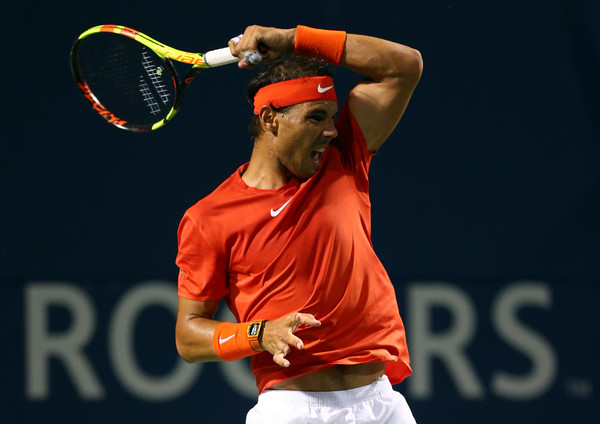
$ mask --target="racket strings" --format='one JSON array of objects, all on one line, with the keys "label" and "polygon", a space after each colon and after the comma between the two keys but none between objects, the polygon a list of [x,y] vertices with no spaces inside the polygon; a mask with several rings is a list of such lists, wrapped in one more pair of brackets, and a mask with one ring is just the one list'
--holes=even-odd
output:
[{"label": "racket strings", "polygon": [[[170,98],[171,94],[165,84],[163,84],[162,77],[164,70],[161,66],[155,66],[152,60],[152,55],[145,50],[142,54],[142,63],[147,74],[160,100],[162,101],[163,105],[171,104]],[[142,76],[140,76],[140,88],[145,100],[149,97],[153,99],[152,93],[148,88]],[[151,106],[152,114],[156,113]]]}]

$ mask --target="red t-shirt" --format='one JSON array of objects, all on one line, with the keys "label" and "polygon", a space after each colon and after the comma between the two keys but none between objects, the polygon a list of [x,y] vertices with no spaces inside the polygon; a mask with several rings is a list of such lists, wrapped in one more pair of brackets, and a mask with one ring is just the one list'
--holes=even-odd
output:
[{"label": "red t-shirt", "polygon": [[323,324],[319,327],[300,327],[294,334],[304,341],[305,348],[300,351],[293,349],[286,357],[292,365],[285,369],[274,363],[268,351],[252,356],[251,365],[260,392],[283,380],[322,370],[337,364],[353,364],[387,361],[386,373],[394,385],[411,374],[403,324],[400,316],[393,286],[371,243],[371,219],[368,189],[368,171],[372,154],[367,151],[363,135],[346,104],[336,125],[339,135],[326,149],[319,170],[308,180],[294,179],[276,190],[263,190],[247,186],[239,174],[248,167],[243,165],[213,192],[186,211],[179,228],[179,251],[176,262],[180,269],[178,293],[181,297],[198,301],[224,299],[238,322],[279,318],[294,312],[311,313]]}]

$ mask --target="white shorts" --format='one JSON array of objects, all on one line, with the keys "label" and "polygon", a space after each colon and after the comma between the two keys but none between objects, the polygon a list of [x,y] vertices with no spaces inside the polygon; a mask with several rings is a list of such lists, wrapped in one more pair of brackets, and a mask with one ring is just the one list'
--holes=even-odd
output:
[{"label": "white shorts", "polygon": [[404,397],[398,392],[394,391],[386,375],[369,385],[349,390],[335,391],[313,392],[282,390],[266,390],[259,395],[257,405],[249,411],[246,418],[246,424],[301,424],[341,423],[417,424]]}]

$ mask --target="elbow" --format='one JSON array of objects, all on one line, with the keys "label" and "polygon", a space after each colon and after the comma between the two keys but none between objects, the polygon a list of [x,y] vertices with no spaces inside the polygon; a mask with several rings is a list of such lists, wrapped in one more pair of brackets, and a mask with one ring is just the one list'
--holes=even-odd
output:
[{"label": "elbow", "polygon": [[176,348],[179,355],[182,359],[188,363],[194,363],[212,361],[218,360],[212,347],[212,343],[202,340],[197,340],[197,338],[192,338],[176,334]]},{"label": "elbow", "polygon": [[416,86],[421,77],[423,70],[423,59],[420,51],[410,48],[406,53],[404,58],[403,75],[405,79],[412,82]]},{"label": "elbow", "polygon": [[182,343],[178,340],[176,340],[176,345],[177,351],[179,355],[185,362],[190,363],[194,363],[199,362],[199,359],[195,357],[192,353],[191,349],[189,349],[189,347]]},{"label": "elbow", "polygon": [[182,332],[178,327],[176,330],[175,339],[176,349],[180,357],[188,363],[192,363],[205,362],[210,355],[208,351],[209,347],[204,343],[200,342],[194,337],[192,337],[184,331]]},{"label": "elbow", "polygon": [[418,77],[419,80],[421,76],[423,71],[423,59],[421,54],[420,51],[413,49],[413,58],[415,70],[415,72]]},{"label": "elbow", "polygon": [[392,62],[389,64],[387,76],[396,80],[404,86],[408,84],[414,88],[420,79],[423,71],[423,59],[420,51],[403,45],[397,44],[394,54],[388,55]]}]

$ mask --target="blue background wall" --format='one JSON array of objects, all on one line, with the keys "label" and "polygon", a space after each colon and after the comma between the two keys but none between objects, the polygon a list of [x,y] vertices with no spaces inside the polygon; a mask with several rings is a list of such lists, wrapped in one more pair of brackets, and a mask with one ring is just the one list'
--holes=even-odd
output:
[{"label": "blue background wall", "polygon": [[[250,2],[195,3],[97,2],[53,2],[13,3],[4,9],[3,126],[0,156],[0,295],[3,339],[0,422],[114,422],[151,421],[242,422],[255,397],[246,363],[183,365],[174,350],[176,229],[183,212],[249,158],[251,145],[245,130],[251,112],[244,99],[244,88],[253,73],[232,66],[207,71],[191,86],[180,114],[166,127],[152,134],[132,134],[110,127],[91,111],[76,88],[69,70],[68,53],[75,36],[93,25],[113,23],[131,26],[175,47],[193,51],[219,48],[250,24],[291,27],[297,23],[383,37],[420,49],[425,63],[424,74],[404,118],[374,160],[372,165],[373,243],[395,284],[413,358],[414,375],[396,388],[407,396],[417,421],[590,423],[599,420],[598,393],[600,380],[597,299],[600,294],[600,3],[594,0],[492,1]],[[349,90],[359,77],[341,68],[337,74],[338,93]]]}]

